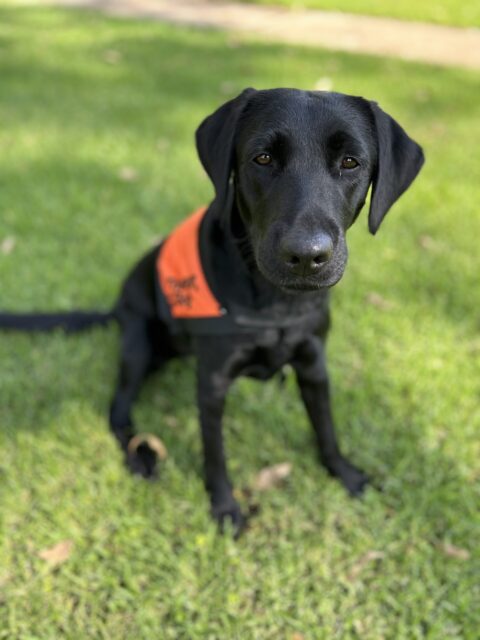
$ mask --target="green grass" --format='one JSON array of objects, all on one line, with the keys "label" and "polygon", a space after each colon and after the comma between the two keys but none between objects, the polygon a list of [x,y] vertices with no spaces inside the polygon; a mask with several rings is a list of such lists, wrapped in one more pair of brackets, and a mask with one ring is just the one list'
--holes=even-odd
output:
[{"label": "green grass", "polygon": [[477,0],[429,0],[422,2],[414,0],[345,0],[341,2],[337,0],[242,0],[251,3],[270,5],[281,5],[297,9],[304,8],[346,12],[376,16],[382,16],[405,20],[429,22],[463,27],[480,26],[480,6]]},{"label": "green grass", "polygon": [[[480,158],[473,143],[478,135],[478,74],[315,50],[258,44],[240,45],[223,35],[141,22],[108,20],[87,13],[5,8],[0,10],[0,308],[25,310],[110,306],[115,299],[120,281],[136,257],[180,218],[210,197],[211,189],[193,150],[193,134],[199,120],[246,85],[313,87],[320,76],[330,77],[336,90],[377,99],[426,148],[427,164],[416,184],[395,207],[374,239],[367,234],[365,213],[350,232],[350,264],[334,295],[333,328],[329,348],[336,418],[344,449],[383,486],[384,492],[368,491],[363,501],[353,501],[318,467],[307,422],[291,377],[281,393],[275,381],[262,385],[240,380],[230,395],[225,423],[231,473],[238,487],[248,486],[263,466],[290,460],[293,471],[286,486],[256,496],[261,511],[239,543],[219,536],[210,520],[201,477],[201,457],[195,406],[193,362],[176,363],[146,386],[135,413],[140,428],[160,434],[171,453],[158,483],[144,483],[126,474],[105,417],[116,369],[118,331],[113,327],[80,336],[0,334],[0,519],[0,638],[9,640],[108,639],[248,639],[477,640],[479,627],[479,452],[480,342],[478,330],[480,217],[478,213]],[[64,539],[74,542],[69,559],[54,569],[37,555]],[[134,167],[137,179],[127,182],[118,176],[124,166]],[[469,553],[469,560],[448,552],[448,543]],[[387,301],[379,307],[365,301],[372,292]],[[16,240],[12,251],[5,251],[7,236]]]}]

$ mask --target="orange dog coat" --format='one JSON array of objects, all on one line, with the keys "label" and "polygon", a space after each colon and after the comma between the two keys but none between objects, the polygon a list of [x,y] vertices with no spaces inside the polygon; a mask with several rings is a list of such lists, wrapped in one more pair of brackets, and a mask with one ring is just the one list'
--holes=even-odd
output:
[{"label": "orange dog coat", "polygon": [[187,319],[196,319],[219,318],[226,313],[217,299],[212,292],[206,279],[201,260],[199,234],[200,226],[207,209],[203,207],[196,211],[176,227],[163,243],[157,256],[156,267],[159,287],[162,295],[168,306],[168,310],[171,318],[180,320]]}]

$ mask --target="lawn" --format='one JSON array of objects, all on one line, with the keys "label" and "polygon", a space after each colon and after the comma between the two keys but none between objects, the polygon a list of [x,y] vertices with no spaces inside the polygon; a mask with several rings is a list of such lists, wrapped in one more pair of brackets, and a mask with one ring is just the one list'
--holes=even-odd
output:
[{"label": "lawn", "polygon": [[293,469],[285,485],[242,500],[255,500],[260,510],[239,542],[218,535],[207,513],[195,406],[193,362],[177,363],[147,384],[135,413],[140,428],[160,434],[170,452],[158,483],[146,483],[127,475],[105,419],[116,369],[118,332],[114,326],[79,336],[0,334],[0,523],[0,638],[10,640],[157,639],[366,640],[477,640],[480,626],[479,545],[480,414],[479,251],[480,157],[473,142],[478,135],[478,74],[317,50],[238,42],[223,34],[142,22],[110,20],[85,12],[3,7],[0,12],[0,309],[106,308],[114,302],[120,281],[134,260],[184,215],[211,197],[211,188],[196,157],[192,136],[199,120],[246,85],[313,87],[321,77],[328,77],[336,90],[377,99],[426,149],[427,165],[413,188],[397,204],[374,239],[367,233],[365,213],[350,232],[350,264],[334,294],[333,327],[329,348],[336,419],[345,451],[373,476],[381,491],[370,489],[361,501],[353,501],[317,464],[310,431],[291,376],[281,391],[277,381],[262,384],[241,380],[234,388],[227,407],[226,427],[231,473],[239,488],[251,487],[260,468],[289,461]]},{"label": "lawn", "polygon": [[247,2],[270,5],[281,5],[297,9],[304,8],[348,12],[357,14],[388,17],[400,19],[428,22],[465,27],[480,27],[480,3],[476,0],[428,0],[421,2],[414,0],[345,0],[341,2],[337,0],[242,0]]}]

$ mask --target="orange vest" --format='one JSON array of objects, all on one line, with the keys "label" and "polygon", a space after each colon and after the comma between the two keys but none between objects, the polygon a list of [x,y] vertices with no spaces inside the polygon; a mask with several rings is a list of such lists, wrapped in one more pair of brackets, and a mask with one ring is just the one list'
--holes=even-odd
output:
[{"label": "orange vest", "polygon": [[163,243],[157,256],[156,267],[158,282],[161,294],[167,304],[170,317],[176,320],[185,320],[219,318],[223,317],[225,312],[217,299],[212,292],[205,276],[201,261],[199,235],[200,226],[207,209],[203,207],[196,211],[176,227]]}]

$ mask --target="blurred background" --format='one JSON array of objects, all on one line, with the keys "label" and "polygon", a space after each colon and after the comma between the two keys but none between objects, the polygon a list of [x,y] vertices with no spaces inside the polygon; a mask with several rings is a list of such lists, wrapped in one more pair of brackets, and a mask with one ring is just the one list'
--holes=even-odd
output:
[{"label": "blurred background", "polygon": [[[121,281],[134,261],[184,216],[212,197],[212,189],[195,154],[194,131],[203,118],[244,88],[290,87],[338,91],[375,100],[425,148],[427,162],[417,181],[391,211],[376,238],[369,236],[364,213],[349,233],[350,259],[346,274],[333,293],[333,326],[329,346],[335,416],[344,450],[375,479],[362,501],[352,501],[320,468],[313,451],[311,434],[291,374],[281,391],[276,380],[263,384],[242,380],[231,391],[225,421],[230,468],[244,508],[259,511],[239,543],[219,537],[207,514],[195,403],[193,362],[176,363],[148,382],[135,411],[138,429],[159,434],[171,452],[157,483],[146,483],[127,475],[105,419],[116,373],[118,332],[114,326],[77,336],[0,334],[0,639],[101,638],[324,639],[475,639],[480,628],[478,535],[480,390],[479,192],[480,3],[471,1],[284,0],[241,3],[147,0],[68,0],[51,3],[2,0],[0,8],[0,309],[21,311],[111,307]],[[286,461],[292,466],[287,480],[260,493],[256,479],[261,469]]]}]

